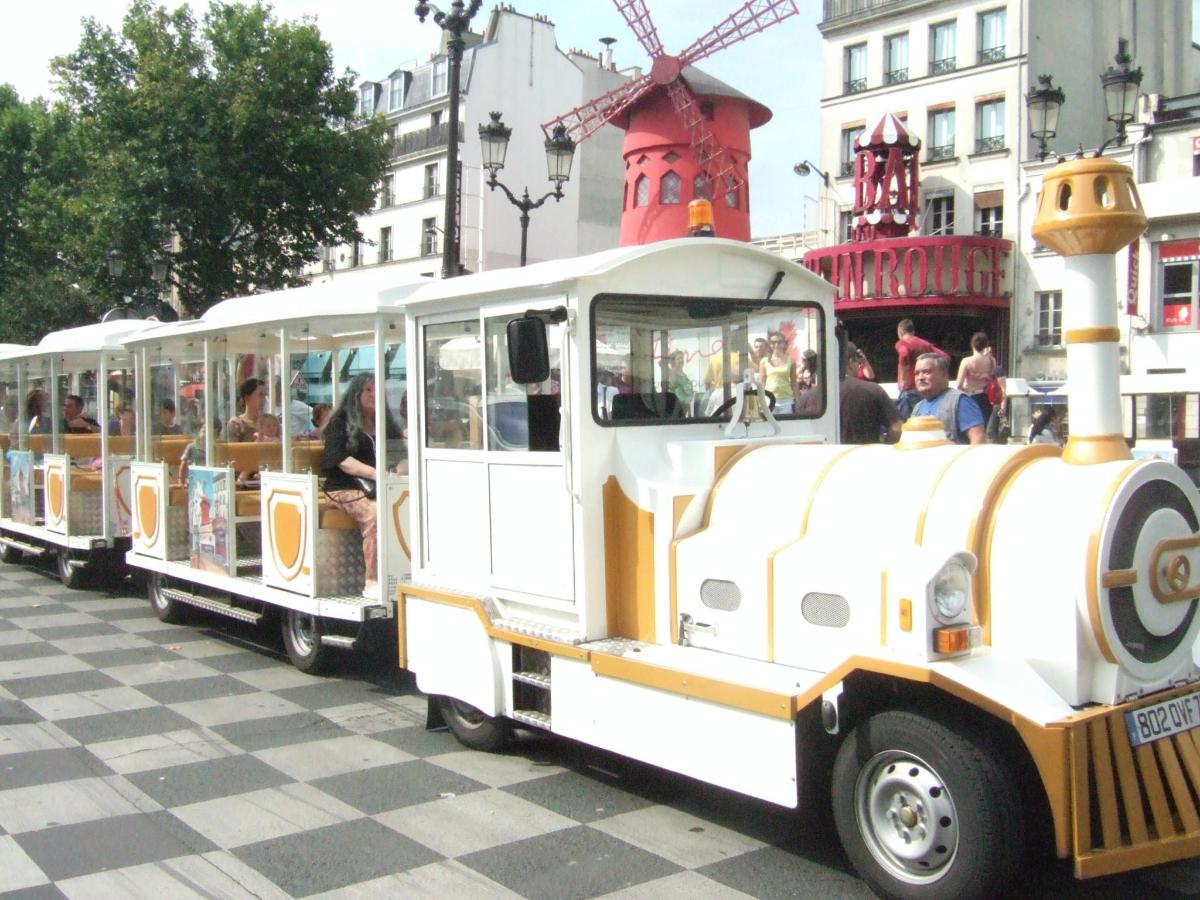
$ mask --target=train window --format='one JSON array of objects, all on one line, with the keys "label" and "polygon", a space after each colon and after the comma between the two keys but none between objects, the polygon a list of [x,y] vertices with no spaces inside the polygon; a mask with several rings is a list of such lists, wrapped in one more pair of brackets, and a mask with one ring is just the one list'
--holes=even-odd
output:
[{"label": "train window", "polygon": [[486,432],[488,449],[502,451],[559,451],[560,368],[561,328],[554,326],[549,327],[547,335],[551,361],[550,376],[544,382],[525,385],[514,383],[510,374],[506,334],[507,325],[512,315],[488,319],[485,324],[485,338],[487,383]]},{"label": "train window", "polygon": [[824,323],[819,306],[812,303],[637,295],[599,295],[592,306],[594,418],[602,424],[617,425],[728,421],[735,386],[750,369],[775,399],[776,418],[816,418],[824,413],[827,363],[821,352],[824,342]]},{"label": "train window", "polygon": [[426,446],[434,448],[483,450],[483,422],[481,408],[482,382],[482,347],[478,319],[427,325],[423,332],[424,356]]}]

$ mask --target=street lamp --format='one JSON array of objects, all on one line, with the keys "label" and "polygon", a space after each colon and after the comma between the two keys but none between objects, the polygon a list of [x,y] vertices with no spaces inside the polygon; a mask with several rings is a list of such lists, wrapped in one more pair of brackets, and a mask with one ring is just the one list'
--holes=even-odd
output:
[{"label": "street lamp", "polygon": [[807,160],[796,163],[793,167],[793,172],[800,177],[807,177],[815,171],[819,176],[827,189],[831,186],[829,174]]},{"label": "street lamp", "polygon": [[554,189],[535,201],[531,199],[526,186],[521,199],[517,199],[509,188],[497,180],[497,172],[504,167],[511,129],[502,123],[500,112],[490,112],[490,123],[479,126],[482,155],[482,167],[489,172],[488,185],[493,191],[499,186],[512,204],[520,210],[521,242],[520,265],[525,267],[527,256],[527,236],[529,221],[529,212],[540,207],[552,196],[558,202],[563,198],[562,185],[569,179],[575,150],[575,143],[566,133],[565,127],[561,125],[556,126],[551,137],[544,142],[547,161],[548,178],[555,185]]},{"label": "street lamp", "polygon": [[461,62],[465,45],[462,35],[482,5],[482,0],[472,0],[465,10],[463,0],[454,0],[448,13],[441,11],[436,5],[422,1],[416,4],[415,13],[422,24],[432,10],[434,23],[450,35],[447,45],[449,53],[448,87],[449,95],[446,189],[443,224],[446,234],[443,251],[442,278],[450,278],[459,274],[459,231],[457,219],[458,171],[458,130]]},{"label": "street lamp", "polygon": [[1039,87],[1026,94],[1026,105],[1030,115],[1030,136],[1038,141],[1038,160],[1043,162],[1048,153],[1046,142],[1057,135],[1057,125],[1060,111],[1065,99],[1065,93],[1062,88],[1052,86],[1052,75],[1039,75],[1038,79]]},{"label": "street lamp", "polygon": [[1136,112],[1136,105],[1143,73],[1141,68],[1130,70],[1132,58],[1127,52],[1128,41],[1124,38],[1118,38],[1118,52],[1113,59],[1117,65],[1108,67],[1100,77],[1103,90],[1108,121],[1113,122],[1117,127],[1116,141],[1118,145],[1124,143],[1126,132],[1126,125],[1134,120]]},{"label": "street lamp", "polygon": [[125,262],[122,252],[119,249],[113,248],[107,252],[106,257],[109,275],[113,278],[118,278],[123,274]]}]

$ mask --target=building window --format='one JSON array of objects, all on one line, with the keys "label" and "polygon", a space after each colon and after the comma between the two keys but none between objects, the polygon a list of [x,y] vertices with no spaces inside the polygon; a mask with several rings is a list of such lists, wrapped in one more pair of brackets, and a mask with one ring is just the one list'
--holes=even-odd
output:
[{"label": "building window", "polygon": [[884,84],[894,84],[908,81],[909,57],[909,34],[905,33],[885,37],[885,55]]},{"label": "building window", "polygon": [[1003,149],[1005,145],[1005,126],[1004,122],[1005,108],[1005,101],[1000,99],[979,103],[976,107],[976,132],[975,153],[989,152]]},{"label": "building window", "polygon": [[327,272],[335,270],[335,254],[334,247],[327,245],[321,245],[320,251],[320,255],[322,267],[322,271]]},{"label": "building window", "polygon": [[421,255],[426,256],[434,255],[438,253],[437,242],[436,218],[427,218],[422,220],[421,231]]},{"label": "building window", "polygon": [[370,116],[375,112],[375,84],[366,84],[360,88],[360,115],[365,117]]},{"label": "building window", "polygon": [[1006,9],[997,9],[979,14],[979,43],[978,62],[982,64],[1003,60],[1006,52]]},{"label": "building window", "polygon": [[436,128],[442,124],[442,110],[437,110],[430,113],[430,128]]},{"label": "building window", "polygon": [[401,109],[403,105],[404,95],[404,77],[401,75],[396,75],[391,78],[389,86],[389,111],[395,111]]},{"label": "building window", "polygon": [[1161,328],[1170,330],[1196,330],[1197,303],[1200,292],[1200,240],[1187,240],[1159,244],[1161,279]]},{"label": "building window", "polygon": [[427,199],[437,196],[439,192],[438,176],[439,172],[439,168],[437,163],[433,163],[425,166],[424,171],[424,198]]},{"label": "building window", "polygon": [[864,43],[850,46],[845,49],[845,62],[844,93],[853,93],[867,90],[867,47]]},{"label": "building window", "polygon": [[957,62],[956,23],[954,20],[935,24],[930,27],[930,37],[929,42],[930,52],[929,74],[934,75],[955,71]]},{"label": "building window", "polygon": [[392,227],[384,227],[380,229],[379,244],[379,254],[378,261],[383,262],[390,261],[393,255],[392,244]]},{"label": "building window", "polygon": [[635,207],[646,207],[649,203],[650,185],[648,177],[644,175],[640,175],[635,181],[634,204]]},{"label": "building window", "polygon": [[1058,347],[1062,345],[1062,291],[1057,291],[1036,292],[1037,328],[1036,341],[1037,347]]},{"label": "building window", "polygon": [[394,189],[395,175],[390,173],[385,175],[382,181],[379,197],[379,206],[381,209],[395,205]]},{"label": "building window", "polygon": [[448,60],[442,59],[434,62],[432,69],[432,79],[431,96],[436,97],[447,93],[448,89]]},{"label": "building window", "polygon": [[943,195],[930,198],[926,216],[926,227],[921,230],[927,235],[952,235],[954,231],[954,197],[950,195]]},{"label": "building window", "polygon": [[351,249],[351,254],[350,267],[355,268],[363,264],[362,245],[359,241],[356,240],[352,242]]},{"label": "building window", "polygon": [[841,136],[840,174],[844,177],[853,176],[856,153],[854,146],[854,142],[865,130],[863,126],[856,126],[842,129]]},{"label": "building window", "polygon": [[1001,237],[1003,229],[1003,191],[987,191],[975,194],[975,235],[991,237]]},{"label": "building window", "polygon": [[737,179],[731,175],[726,175],[724,178],[726,187],[725,198],[725,205],[729,208],[737,209],[738,205],[739,193]]},{"label": "building window", "polygon": [[673,172],[668,172],[662,178],[660,184],[660,204],[679,204],[681,201],[681,180],[679,175]]},{"label": "building window", "polygon": [[840,242],[846,243],[850,241],[852,236],[854,220],[854,215],[852,210],[840,210],[839,215],[838,233]]},{"label": "building window", "polygon": [[928,151],[927,162],[931,162],[953,158],[955,154],[955,109],[951,108],[936,110],[929,112],[928,137]]},{"label": "building window", "polygon": [[697,174],[693,180],[693,199],[704,199],[711,200],[711,189],[707,178],[702,174]]}]

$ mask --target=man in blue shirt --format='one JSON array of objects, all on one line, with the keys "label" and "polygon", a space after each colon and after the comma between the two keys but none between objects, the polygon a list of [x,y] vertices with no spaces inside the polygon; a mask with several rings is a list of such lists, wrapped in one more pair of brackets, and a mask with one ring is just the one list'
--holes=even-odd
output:
[{"label": "man in blue shirt", "polygon": [[925,353],[918,357],[914,372],[915,387],[922,398],[912,412],[917,416],[931,416],[940,420],[949,439],[960,444],[980,444],[985,442],[985,426],[979,406],[971,398],[949,386],[949,362],[946,357],[933,353]]}]

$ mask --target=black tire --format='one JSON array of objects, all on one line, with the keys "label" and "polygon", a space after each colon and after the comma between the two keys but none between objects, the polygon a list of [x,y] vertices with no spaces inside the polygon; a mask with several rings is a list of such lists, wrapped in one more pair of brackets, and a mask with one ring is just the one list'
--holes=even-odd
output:
[{"label": "black tire", "polygon": [[22,550],[16,547],[9,545],[4,545],[1,558],[4,563],[16,565],[21,563],[24,555]]},{"label": "black tire", "polygon": [[974,739],[915,713],[890,710],[872,717],[850,732],[839,749],[832,773],[833,814],[840,841],[859,875],[882,897],[967,900],[999,895],[1019,864],[1024,841],[1019,788],[1005,766],[984,744],[983,735]]},{"label": "black tire", "polygon": [[458,741],[468,748],[485,752],[495,752],[505,747],[512,738],[512,723],[502,718],[489,716],[469,704],[451,697],[441,696],[436,699],[443,719]]},{"label": "black tire", "polygon": [[330,668],[333,652],[332,648],[322,644],[321,637],[325,632],[324,624],[319,616],[311,615],[292,610],[285,610],[281,617],[281,626],[283,641],[290,660],[297,669],[308,674],[322,674]]},{"label": "black tire", "polygon": [[187,605],[165,595],[162,590],[168,586],[166,576],[156,573],[147,573],[145,579],[149,601],[158,619],[166,623],[177,624],[184,622],[187,616]]},{"label": "black tire", "polygon": [[63,585],[69,589],[76,590],[82,589],[85,585],[87,573],[85,567],[80,565],[72,565],[72,558],[70,552],[67,548],[59,548],[56,555],[56,565],[58,577]]}]

